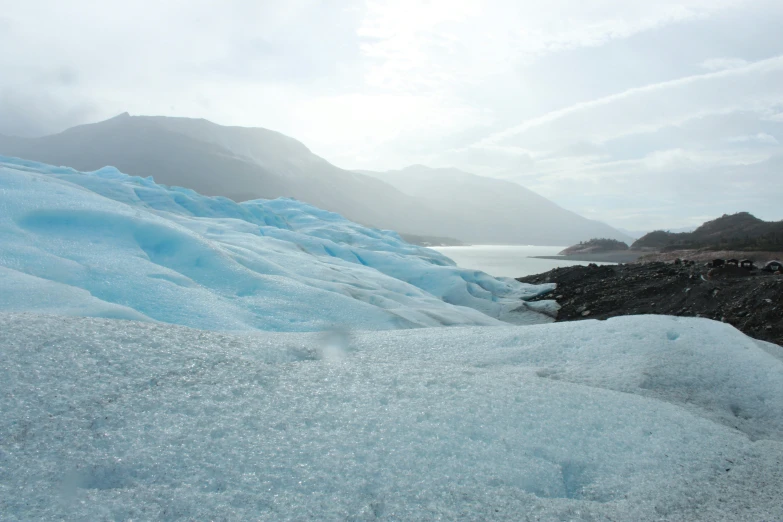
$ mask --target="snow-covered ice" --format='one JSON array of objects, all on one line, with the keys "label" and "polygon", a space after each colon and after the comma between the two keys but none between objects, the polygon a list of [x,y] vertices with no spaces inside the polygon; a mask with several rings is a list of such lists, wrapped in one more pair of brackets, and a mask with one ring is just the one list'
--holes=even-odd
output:
[{"label": "snow-covered ice", "polygon": [[525,326],[507,324],[549,323],[556,303],[522,301],[552,289],[552,285],[530,286],[457,267],[437,252],[404,243],[396,233],[366,228],[291,199],[237,203],[164,186],[108,168],[90,174],[0,156],[0,520],[675,520],[688,521],[783,520],[783,348],[750,339],[728,325],[708,320],[652,316]]},{"label": "snow-covered ice", "polygon": [[550,290],[552,285],[535,286],[495,278],[481,272],[456,267],[452,261],[437,252],[405,243],[395,232],[370,229],[292,199],[260,200],[238,204],[228,199],[206,197],[186,189],[157,185],[152,179],[127,176],[110,167],[91,173],[0,156],[0,311],[28,311],[167,322],[205,329],[232,331],[250,330],[311,331],[333,328],[390,329],[422,326],[523,324],[549,322],[554,301],[528,304],[521,300]]},{"label": "snow-covered ice", "polygon": [[707,320],[649,316],[533,326],[477,327],[367,332],[227,334],[154,323],[25,314],[0,314],[0,512],[3,520],[375,520],[780,520],[783,516],[783,366],[777,347],[753,341],[728,325]]}]

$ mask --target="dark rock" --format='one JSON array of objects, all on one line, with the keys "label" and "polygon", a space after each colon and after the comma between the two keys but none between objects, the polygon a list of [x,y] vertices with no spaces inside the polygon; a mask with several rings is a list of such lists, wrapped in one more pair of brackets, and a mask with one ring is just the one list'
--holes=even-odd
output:
[{"label": "dark rock", "polygon": [[[520,278],[521,282],[538,283],[548,279],[557,284],[557,300],[561,307],[556,321],[567,321],[587,319],[605,319],[619,315],[648,314],[676,315],[690,317],[706,317],[725,321],[747,334],[756,338],[783,345],[783,278],[768,272],[725,265],[708,269],[695,266],[675,269],[675,265],[658,262],[640,264],[608,265],[595,267],[577,266],[561,268],[542,274]],[[552,299],[550,294],[540,299]]]}]

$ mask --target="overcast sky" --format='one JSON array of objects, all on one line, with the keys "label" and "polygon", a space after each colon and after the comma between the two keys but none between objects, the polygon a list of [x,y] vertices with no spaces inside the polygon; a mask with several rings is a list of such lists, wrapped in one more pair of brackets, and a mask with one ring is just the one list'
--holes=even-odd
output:
[{"label": "overcast sky", "polygon": [[258,0],[213,2],[200,0],[68,1],[0,0],[0,133],[32,136],[57,132],[75,124],[100,120],[121,113],[203,117],[221,124],[268,127],[300,139],[315,152],[341,167],[384,170],[420,163],[435,167],[448,166],[516,181],[585,216],[634,230],[688,226],[725,213],[748,210],[765,219],[783,218],[783,0],[655,0],[362,1]]}]

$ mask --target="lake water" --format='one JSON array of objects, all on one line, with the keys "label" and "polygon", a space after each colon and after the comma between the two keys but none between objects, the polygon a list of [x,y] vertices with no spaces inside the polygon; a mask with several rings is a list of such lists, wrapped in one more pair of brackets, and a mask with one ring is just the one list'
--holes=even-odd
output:
[{"label": "lake water", "polygon": [[555,255],[567,247],[503,245],[474,245],[470,246],[444,247],[431,247],[454,260],[460,267],[480,270],[497,277],[510,277],[514,278],[542,273],[558,267],[589,264],[589,262],[562,260],[540,259],[531,258],[530,256],[550,256]]}]

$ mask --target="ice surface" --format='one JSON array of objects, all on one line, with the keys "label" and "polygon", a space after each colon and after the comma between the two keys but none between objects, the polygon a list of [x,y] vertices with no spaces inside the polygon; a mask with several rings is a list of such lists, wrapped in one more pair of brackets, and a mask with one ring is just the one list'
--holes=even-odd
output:
[{"label": "ice surface", "polygon": [[0,314],[0,512],[3,520],[568,520],[672,520],[693,521],[780,520],[783,516],[783,361],[726,324],[704,320],[649,316],[520,327],[458,328],[368,332],[226,334],[155,323],[23,314]]},{"label": "ice surface", "polygon": [[432,250],[407,244],[394,232],[370,229],[292,199],[236,203],[225,198],[208,198],[189,190],[158,185],[150,178],[129,177],[110,167],[88,173],[0,156],[0,310],[49,312],[102,317],[152,320],[214,330],[247,330],[310,331],[343,326],[368,330],[449,325],[500,325],[500,320],[520,324],[552,321],[546,314],[538,313],[521,300],[551,290],[552,285],[532,286],[457,267],[449,259]]},{"label": "ice surface", "polygon": [[[291,199],[235,203],[125,175],[109,167],[90,174],[0,156],[0,519],[4,520],[639,520],[781,520],[783,515],[783,353],[778,346],[752,340],[728,325],[707,320],[649,316],[518,327],[500,322],[548,323],[557,306],[551,301],[526,303],[522,300],[551,290],[552,285],[531,286],[456,267],[438,252],[406,244],[393,232],[369,229]],[[453,324],[463,328],[399,329]]]}]

